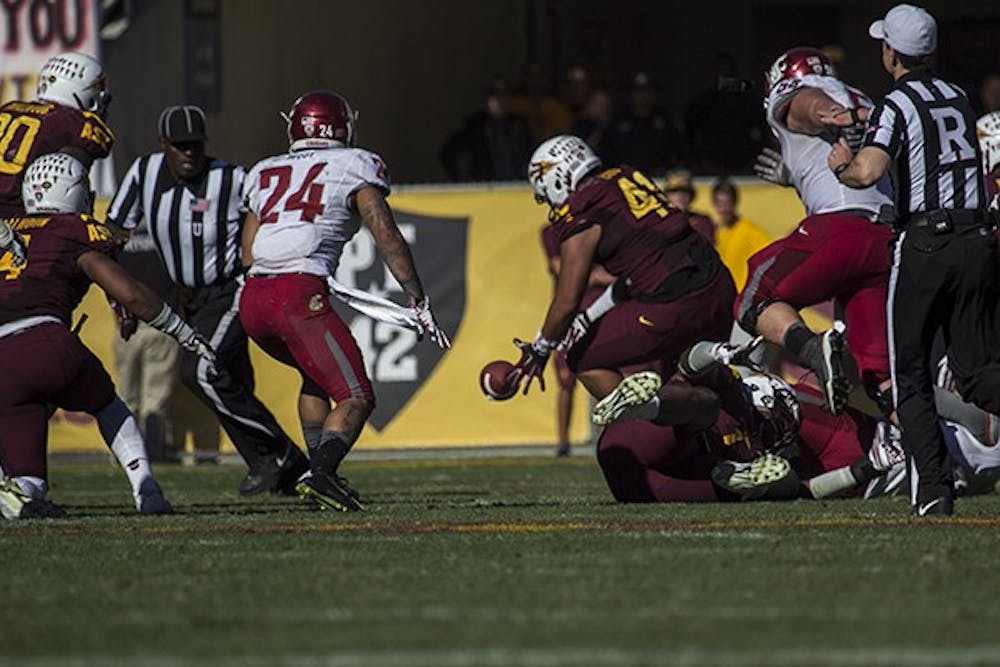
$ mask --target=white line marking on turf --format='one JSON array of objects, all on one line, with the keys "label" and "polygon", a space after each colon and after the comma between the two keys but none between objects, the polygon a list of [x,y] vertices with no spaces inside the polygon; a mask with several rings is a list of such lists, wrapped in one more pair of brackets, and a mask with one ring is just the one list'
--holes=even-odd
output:
[{"label": "white line marking on turf", "polygon": [[675,667],[753,667],[759,665],[775,667],[794,667],[807,664],[811,667],[894,667],[903,664],[913,667],[936,667],[943,665],[970,667],[1000,664],[1000,645],[963,647],[925,647],[835,648],[826,647],[759,649],[671,649],[642,651],[576,647],[516,650],[506,648],[376,651],[345,650],[327,654],[217,656],[193,658],[157,656],[122,658],[107,656],[80,658],[17,658],[18,667],[112,667],[136,664],[145,667],[278,667],[507,667],[514,664],[529,667],[559,667],[577,665],[612,667],[639,665],[671,665]]}]

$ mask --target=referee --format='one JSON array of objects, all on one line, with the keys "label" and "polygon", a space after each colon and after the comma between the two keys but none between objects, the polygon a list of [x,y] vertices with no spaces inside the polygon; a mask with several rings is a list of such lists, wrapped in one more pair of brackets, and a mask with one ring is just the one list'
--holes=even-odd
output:
[{"label": "referee", "polygon": [[939,427],[933,399],[931,347],[937,332],[943,331],[951,367],[961,396],[992,413],[1000,412],[1000,367],[991,356],[993,311],[998,289],[995,246],[986,211],[986,198],[973,112],[963,90],[932,75],[930,60],[936,48],[937,25],[924,9],[901,3],[871,25],[869,35],[882,41],[882,64],[895,81],[893,89],[877,105],[870,116],[864,146],[855,157],[842,139],[831,151],[828,164],[841,181],[850,187],[865,187],[877,182],[887,170],[892,174],[895,191],[896,225],[900,235],[894,244],[887,310],[894,401],[908,458],[912,509],[917,516],[950,516],[954,510],[951,466]]},{"label": "referee", "polygon": [[250,469],[239,488],[243,496],[277,490],[291,492],[297,477],[309,467],[304,456],[254,394],[254,377],[249,357],[247,339],[238,316],[238,298],[242,286],[240,242],[244,213],[240,196],[245,169],[205,155],[205,118],[202,110],[194,106],[172,106],[162,112],[158,125],[162,151],[139,157],[131,165],[108,210],[108,221],[131,231],[145,215],[152,239],[171,280],[180,287],[179,305],[187,320],[210,340],[218,355],[217,374],[209,374],[207,365],[194,354],[185,352],[181,361],[181,379],[215,414]]}]

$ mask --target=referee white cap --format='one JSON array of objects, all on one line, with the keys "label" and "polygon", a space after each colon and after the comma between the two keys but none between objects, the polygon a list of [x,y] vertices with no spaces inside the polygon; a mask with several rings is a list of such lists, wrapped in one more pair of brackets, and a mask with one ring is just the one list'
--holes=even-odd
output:
[{"label": "referee white cap", "polygon": [[176,143],[194,141],[202,141],[206,140],[205,115],[200,107],[189,105],[173,106],[165,108],[160,115],[158,125],[160,137],[171,143]]},{"label": "referee white cap", "polygon": [[907,4],[901,4],[892,8],[883,19],[877,20],[870,25],[869,34],[873,38],[883,40],[894,50],[905,55],[917,57],[932,54],[937,48],[937,26],[934,18],[922,8]]}]

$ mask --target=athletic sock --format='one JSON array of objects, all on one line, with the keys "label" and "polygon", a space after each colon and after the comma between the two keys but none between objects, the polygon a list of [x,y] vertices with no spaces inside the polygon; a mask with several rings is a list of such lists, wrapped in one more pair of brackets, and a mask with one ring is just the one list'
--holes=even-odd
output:
[{"label": "athletic sock", "polygon": [[807,481],[806,484],[813,498],[819,499],[832,496],[854,487],[858,482],[852,471],[852,466],[845,466],[840,468],[821,474]]},{"label": "athletic sock", "polygon": [[661,404],[660,396],[654,395],[650,400],[634,408],[634,412],[631,413],[632,418],[648,421],[653,421],[658,417]]},{"label": "athletic sock", "polygon": [[310,450],[310,466],[312,471],[321,474],[334,474],[347,454],[351,447],[345,434],[334,431],[323,431],[320,442],[316,448]]},{"label": "athletic sock", "polygon": [[311,451],[319,447],[323,433],[323,426],[322,422],[301,422],[301,426],[304,438],[307,448]]},{"label": "athletic sock", "polygon": [[133,496],[138,496],[143,482],[154,477],[149,462],[144,443],[135,418],[118,396],[111,403],[95,415],[102,437],[125,472],[133,492]]},{"label": "athletic sock", "polygon": [[795,323],[787,330],[783,340],[784,347],[795,356],[799,363],[815,370],[822,360],[821,337],[814,333],[801,323]]}]

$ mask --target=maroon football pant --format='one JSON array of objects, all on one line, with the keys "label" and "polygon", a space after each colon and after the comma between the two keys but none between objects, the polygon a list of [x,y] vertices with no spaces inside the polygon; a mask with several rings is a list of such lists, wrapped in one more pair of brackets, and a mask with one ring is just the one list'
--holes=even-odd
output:
[{"label": "maroon football pant", "polygon": [[265,277],[249,277],[242,292],[239,309],[241,321],[246,332],[264,351],[277,360],[298,370],[303,377],[305,388],[314,383],[336,402],[355,397],[374,402],[374,393],[365,369],[361,352],[348,327],[332,308],[325,281],[318,276],[296,273]]},{"label": "maroon football pant", "polygon": [[847,325],[847,344],[857,362],[863,383],[869,394],[876,395],[878,384],[890,378],[886,316],[887,287],[890,265],[889,244],[894,234],[887,226],[874,224],[863,217],[838,213],[809,216],[788,236],[764,248],[748,260],[748,282],[736,301],[734,310],[737,321],[743,322],[749,311],[776,301],[784,302],[798,310],[836,298],[841,303]]},{"label": "maroon football pant", "polygon": [[625,301],[615,306],[596,323],[590,334],[568,351],[567,362],[574,373],[595,369],[620,369],[624,367],[651,367],[668,376],[674,372],[681,352],[701,340],[728,341],[732,328],[732,304],[736,294],[732,278],[727,270],[721,270],[715,279],[706,287],[666,303],[651,303],[635,300]]},{"label": "maroon football pant", "polygon": [[46,453],[48,404],[68,410],[95,414],[108,405],[116,396],[113,383],[97,357],[71,332],[61,323],[45,323],[16,334],[0,338],[0,368],[4,369],[4,382],[0,383],[0,462],[6,475],[46,477]]},{"label": "maroon football pant", "polygon": [[710,474],[718,459],[704,451],[692,435],[678,436],[673,427],[658,426],[649,422],[637,420],[612,424],[605,429],[598,443],[597,458],[608,485],[616,500],[626,503],[677,502],[712,502],[724,500],[737,500],[736,496],[717,487],[710,481]]},{"label": "maroon football pant", "polygon": [[872,443],[877,423],[875,419],[850,407],[840,416],[832,416],[825,407],[825,401],[817,389],[800,383],[794,387],[800,406],[801,423],[797,439],[802,467],[801,474],[806,480],[819,474],[850,465],[865,456]]}]

